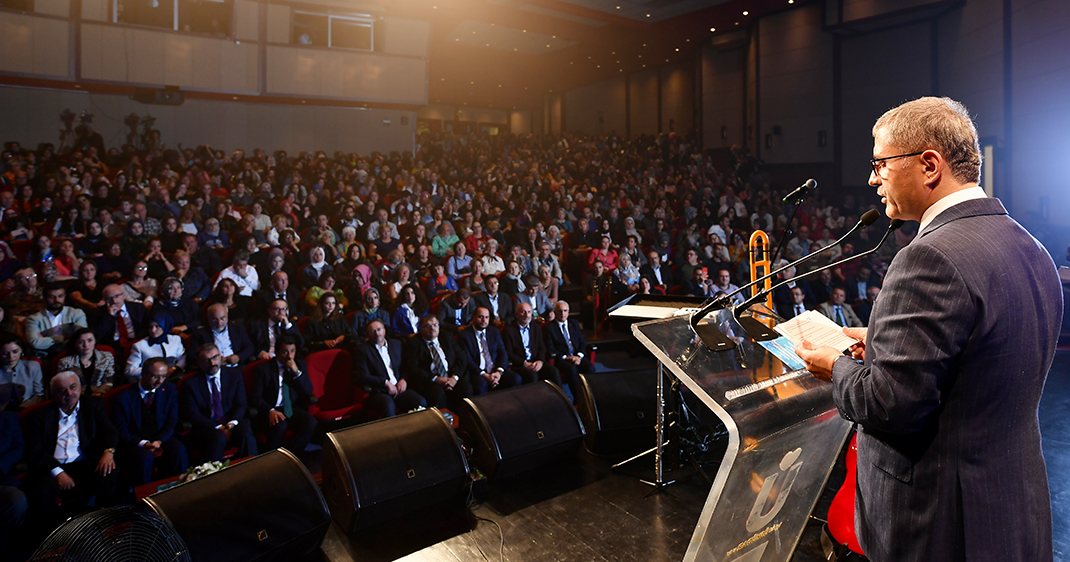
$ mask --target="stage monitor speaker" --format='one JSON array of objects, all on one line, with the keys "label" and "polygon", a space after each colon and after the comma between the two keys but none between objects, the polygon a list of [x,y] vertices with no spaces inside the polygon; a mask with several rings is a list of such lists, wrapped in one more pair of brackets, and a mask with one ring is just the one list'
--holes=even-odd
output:
[{"label": "stage monitor speaker", "polygon": [[640,452],[656,445],[655,426],[656,422],[657,372],[653,371],[598,373],[580,375],[579,389],[576,397],[578,410],[586,429],[586,442],[589,449],[594,452],[608,455]]},{"label": "stage monitor speaker", "polygon": [[469,479],[468,465],[463,451],[451,426],[436,408],[363,424],[340,431],[328,433],[323,448],[323,491],[335,520],[347,533],[455,498],[463,499]]},{"label": "stage monitor speaker", "polygon": [[292,453],[283,448],[255,457],[218,472],[147,497],[143,501],[172,525],[186,544],[194,562],[287,562],[305,557],[320,547],[330,526],[330,514],[326,503],[312,475]]},{"label": "stage monitor speaker", "polygon": [[584,431],[581,421],[568,398],[556,385],[546,380],[507,390],[497,391],[477,397],[466,398],[458,415],[461,433],[475,442],[470,444],[474,450],[473,457],[478,468],[489,478],[504,478],[536,467],[565,454],[575,454],[582,442]]}]

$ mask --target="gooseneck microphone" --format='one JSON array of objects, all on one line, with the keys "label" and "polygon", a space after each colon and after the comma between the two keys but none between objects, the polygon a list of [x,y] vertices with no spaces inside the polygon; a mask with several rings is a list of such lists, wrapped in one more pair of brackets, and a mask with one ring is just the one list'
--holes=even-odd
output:
[{"label": "gooseneck microphone", "polygon": [[[897,219],[893,219],[888,229],[876,246],[862,253],[854,255],[826,265],[807,274],[810,275],[829,269],[833,268],[853,260],[859,259],[878,251],[894,231],[901,227],[904,221]],[[761,301],[769,294],[790,283],[794,278],[786,280],[758,293],[740,304],[734,307],[733,312],[737,320],[743,312],[755,303]],[[869,212],[875,212],[874,209]]]},{"label": "gooseneck microphone", "polygon": [[876,222],[880,216],[879,211],[870,208],[850,230],[834,242],[791,263],[773,271],[737,289],[730,293],[714,299],[698,311],[692,314],[690,318],[690,325],[693,331],[697,331],[698,323],[710,312],[717,309],[728,308],[733,296],[774,276],[789,268],[811,259],[839,245],[853,233]]},{"label": "gooseneck microphone", "polygon": [[805,183],[791,192],[783,198],[782,202],[787,203],[790,201],[798,201],[817,188],[817,182],[813,179],[808,179]]}]

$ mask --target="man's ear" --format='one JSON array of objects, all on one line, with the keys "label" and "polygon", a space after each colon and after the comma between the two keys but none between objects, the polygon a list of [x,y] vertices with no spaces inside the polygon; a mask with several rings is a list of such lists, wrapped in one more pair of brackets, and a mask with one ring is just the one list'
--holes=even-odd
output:
[{"label": "man's ear", "polygon": [[939,182],[945,167],[947,163],[942,154],[932,149],[923,152],[919,157],[923,166],[923,172],[926,178],[925,185],[933,190]]}]

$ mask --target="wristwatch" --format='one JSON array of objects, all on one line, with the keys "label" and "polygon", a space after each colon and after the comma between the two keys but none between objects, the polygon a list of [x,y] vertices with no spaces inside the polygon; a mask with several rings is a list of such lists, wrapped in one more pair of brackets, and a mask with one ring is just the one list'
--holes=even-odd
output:
[{"label": "wristwatch", "polygon": [[108,448],[104,450],[104,452],[113,454],[116,452],[115,448]]}]

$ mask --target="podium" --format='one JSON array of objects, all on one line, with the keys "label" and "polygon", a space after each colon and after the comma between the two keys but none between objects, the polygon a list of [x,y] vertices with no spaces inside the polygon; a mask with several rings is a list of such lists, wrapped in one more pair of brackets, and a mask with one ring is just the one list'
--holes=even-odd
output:
[{"label": "podium", "polygon": [[[690,327],[688,315],[633,324],[633,335],[659,359],[659,387],[664,371],[680,380],[728,428],[728,445],[683,561],[688,562],[785,562],[791,557],[850,430],[850,423],[840,417],[832,400],[831,385],[802,370],[793,370],[748,335],[728,308],[711,312],[701,323],[717,329],[735,344],[734,348],[713,352]],[[744,316],[774,324],[781,319],[760,303],[747,311]],[[659,440],[662,419],[659,414]]]}]

